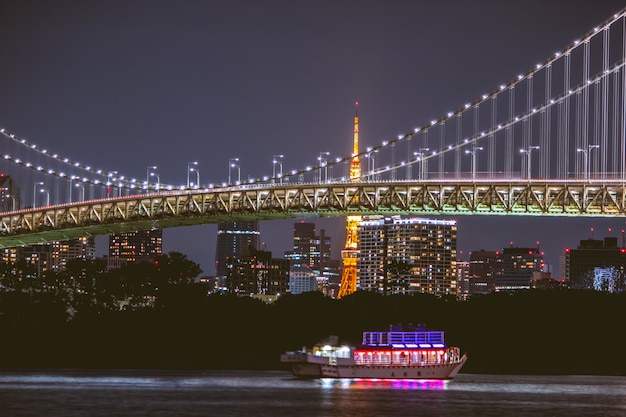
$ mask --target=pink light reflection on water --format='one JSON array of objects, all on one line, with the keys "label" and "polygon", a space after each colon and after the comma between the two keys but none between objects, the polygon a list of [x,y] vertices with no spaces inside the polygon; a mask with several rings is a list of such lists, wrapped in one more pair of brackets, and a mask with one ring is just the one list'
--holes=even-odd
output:
[{"label": "pink light reflection on water", "polygon": [[448,389],[448,380],[404,379],[343,379],[321,378],[322,387],[329,388],[339,387],[343,389],[386,389],[409,390],[442,391]]}]

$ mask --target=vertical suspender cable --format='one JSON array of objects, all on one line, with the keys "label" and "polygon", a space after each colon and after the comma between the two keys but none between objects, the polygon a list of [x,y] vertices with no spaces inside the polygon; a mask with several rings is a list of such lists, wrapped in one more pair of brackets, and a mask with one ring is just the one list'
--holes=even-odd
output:
[{"label": "vertical suspender cable", "polygon": [[513,125],[515,106],[515,85],[512,85],[509,90],[509,124],[506,128],[505,141],[505,173],[510,179],[513,175],[513,144],[514,138]]},{"label": "vertical suspender cable", "polygon": [[454,170],[457,177],[460,176],[461,170],[461,154],[462,132],[462,112],[459,112],[456,117],[456,141],[454,166]]},{"label": "vertical suspender cable", "polygon": [[[488,165],[487,169],[489,173],[490,177],[494,177],[497,170],[496,163],[496,152],[495,133],[492,132],[489,136],[488,141]],[[493,94],[491,101],[491,130],[495,132],[497,121],[497,94]]]}]

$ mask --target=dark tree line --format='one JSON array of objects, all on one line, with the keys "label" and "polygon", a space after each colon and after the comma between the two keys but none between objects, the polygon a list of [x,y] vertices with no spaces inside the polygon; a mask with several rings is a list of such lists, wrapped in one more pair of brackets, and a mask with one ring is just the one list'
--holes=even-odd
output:
[{"label": "dark tree line", "polygon": [[[626,360],[621,352],[626,304],[626,294],[611,294],[582,290],[535,290],[477,296],[465,301],[428,295],[390,296],[359,292],[339,300],[330,299],[319,293],[281,296],[273,305],[245,297],[209,294],[207,288],[193,282],[197,266],[180,254],[168,254],[152,264],[131,266],[111,274],[96,267],[87,273],[84,265],[63,277],[45,277],[47,290],[28,288],[17,291],[8,288],[0,293],[0,326],[3,335],[0,347],[0,367],[158,368],[197,369],[286,369],[279,361],[280,353],[311,345],[332,334],[347,342],[360,343],[362,331],[388,329],[391,324],[425,323],[429,328],[445,330],[448,344],[459,346],[470,357],[462,372],[626,375]],[[123,299],[135,299],[122,309],[112,301]],[[81,288],[69,297],[63,287]]]}]

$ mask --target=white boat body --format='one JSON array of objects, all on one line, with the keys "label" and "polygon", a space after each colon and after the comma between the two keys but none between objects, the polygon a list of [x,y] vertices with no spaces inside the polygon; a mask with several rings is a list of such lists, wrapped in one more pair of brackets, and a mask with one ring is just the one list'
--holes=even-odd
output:
[{"label": "white boat body", "polygon": [[443,331],[390,331],[388,332],[364,332],[362,345],[358,347],[338,344],[336,336],[331,336],[328,341],[319,344],[310,349],[305,348],[296,352],[287,352],[281,356],[281,362],[291,364],[292,375],[303,378],[421,379],[430,379],[439,380],[454,379],[467,360],[467,354],[461,355],[459,347],[445,347]]},{"label": "white boat body", "polygon": [[359,365],[321,365],[321,375],[325,378],[353,378],[378,379],[453,379],[458,373],[467,360],[467,355],[463,355],[460,361],[453,363],[430,365],[383,365],[379,366]]}]

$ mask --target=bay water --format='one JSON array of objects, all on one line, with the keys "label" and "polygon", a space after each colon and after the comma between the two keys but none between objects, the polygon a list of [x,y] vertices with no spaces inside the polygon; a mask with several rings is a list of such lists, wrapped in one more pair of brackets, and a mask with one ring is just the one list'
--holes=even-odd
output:
[{"label": "bay water", "polygon": [[134,370],[0,370],[0,417],[61,416],[65,417],[102,416],[120,417],[153,416],[163,417],[206,416],[258,417],[267,416],[320,416],[347,417],[392,416],[448,416],[452,417],[487,416],[617,417],[626,416],[626,377],[612,376],[544,376],[459,374],[453,381],[383,380],[344,380],[322,379],[300,380],[283,371],[156,371]]}]

